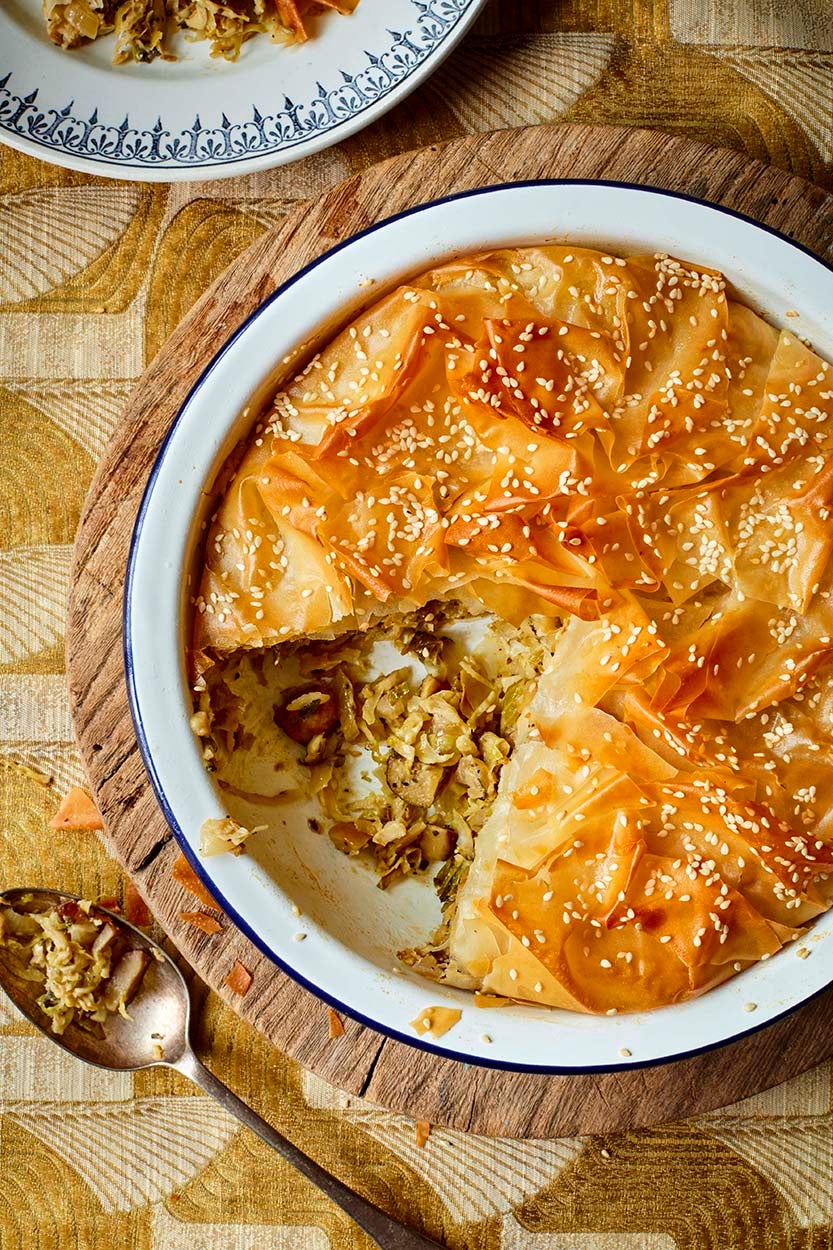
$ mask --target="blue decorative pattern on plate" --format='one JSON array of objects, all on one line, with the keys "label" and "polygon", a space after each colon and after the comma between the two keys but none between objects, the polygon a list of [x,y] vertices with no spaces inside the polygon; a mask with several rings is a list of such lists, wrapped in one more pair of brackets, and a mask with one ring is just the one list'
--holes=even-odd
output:
[{"label": "blue decorative pattern on plate", "polygon": [[[281,164],[315,152],[362,128],[398,102],[435,68],[468,27],[485,0],[364,0],[350,18],[320,19],[314,38],[297,48],[274,47],[264,35],[248,42],[236,64],[209,60],[206,46],[179,41],[177,62],[112,68],[109,38],[68,53],[51,46],[32,0],[15,0],[0,13],[0,140],[59,164],[115,176],[165,181],[231,175]],[[222,110],[216,105],[222,87]]]}]

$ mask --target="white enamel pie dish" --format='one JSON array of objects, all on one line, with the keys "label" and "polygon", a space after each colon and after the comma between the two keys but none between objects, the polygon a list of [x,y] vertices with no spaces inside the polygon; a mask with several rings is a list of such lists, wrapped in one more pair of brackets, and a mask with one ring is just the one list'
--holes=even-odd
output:
[{"label": "white enamel pie dish", "polygon": [[[833,978],[833,910],[818,918],[804,942],[813,957],[799,960],[789,947],[699,998],[647,1013],[600,1017],[520,1006],[478,1009],[469,994],[433,984],[397,964],[394,951],[425,939],[440,918],[430,878],[379,891],[371,871],[346,858],[307,824],[313,807],[261,807],[219,792],[203,767],[199,747],[189,728],[190,700],[183,659],[190,614],[188,576],[198,547],[205,488],[231,448],[252,424],[259,400],[276,387],[282,361],[307,350],[402,278],[455,255],[490,247],[557,241],[598,246],[626,254],[664,251],[723,270],[738,295],[768,319],[807,337],[820,354],[833,359],[833,270],[793,242],[740,216],[692,199],[615,183],[540,182],[488,188],[422,206],[375,226],[324,255],[277,290],[222,347],[193,389],[171,428],[152,471],[134,531],[125,596],[125,664],[136,733],[157,798],[183,850],[232,919],[274,963],[333,1006],[404,1042],[461,1060],[509,1069],[574,1073],[656,1064],[732,1041],[784,1015],[823,990]],[[229,813],[245,824],[267,824],[240,856],[199,857],[199,828],[204,819]],[[417,1038],[408,1023],[430,1004],[463,1008],[461,1021],[432,1044]]]}]

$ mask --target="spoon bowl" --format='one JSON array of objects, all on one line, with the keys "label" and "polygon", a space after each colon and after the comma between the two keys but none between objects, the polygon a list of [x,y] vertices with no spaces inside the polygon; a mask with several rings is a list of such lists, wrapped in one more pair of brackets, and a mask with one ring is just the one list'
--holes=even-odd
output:
[{"label": "spoon bowl", "polygon": [[[97,905],[96,910],[129,939],[129,946],[147,951],[153,958],[142,979],[139,992],[130,1004],[127,1017],[115,1012],[109,1016],[105,1028],[92,1031],[74,1019],[60,1036],[52,1031],[50,1019],[37,1004],[43,984],[20,975],[18,962],[8,947],[0,943],[0,984],[22,1014],[36,1027],[67,1052],[95,1066],[123,1071],[133,1071],[157,1065],[175,1063],[187,1051],[190,1020],[190,998],[187,986],[178,968],[157,943],[121,916]],[[47,889],[11,889],[0,894],[0,902],[20,911],[45,912],[69,901],[79,901],[75,895]]]},{"label": "spoon bowl", "polygon": [[[73,1019],[60,1035],[52,1031],[50,1019],[38,1004],[44,983],[22,975],[19,961],[7,945],[0,942],[0,987],[31,1023],[66,1052],[97,1067],[121,1071],[134,1071],[161,1065],[171,1067],[188,1077],[278,1152],[359,1224],[382,1250],[439,1250],[437,1243],[408,1228],[371,1204],[312,1160],[244,1103],[202,1064],[190,1044],[190,994],[182,974],[159,944],[119,915],[97,905],[95,909],[125,938],[128,948],[145,950],[152,957],[125,1014],[110,1013],[102,1026],[94,1031]],[[44,913],[69,902],[80,903],[78,896],[48,889],[20,888],[0,892],[0,903],[20,912]]]}]

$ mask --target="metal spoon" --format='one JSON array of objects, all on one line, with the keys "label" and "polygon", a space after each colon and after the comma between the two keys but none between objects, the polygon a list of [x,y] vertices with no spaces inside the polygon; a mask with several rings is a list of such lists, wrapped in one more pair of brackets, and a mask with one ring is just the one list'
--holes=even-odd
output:
[{"label": "metal spoon", "polygon": [[[72,1022],[61,1036],[50,1032],[49,1021],[36,1002],[42,991],[42,983],[23,978],[9,947],[0,943],[0,985],[17,1007],[44,1034],[67,1052],[97,1067],[128,1072],[158,1066],[171,1067],[190,1079],[265,1141],[353,1219],[384,1250],[441,1250],[436,1242],[413,1231],[381,1211],[322,1168],[245,1104],[201,1063],[190,1044],[190,1000],[188,988],[178,968],[155,942],[125,919],[97,906],[95,911],[103,913],[123,934],[130,948],[148,951],[153,957],[136,996],[130,1003],[128,1019],[116,1013],[109,1017],[100,1037]],[[78,896],[45,889],[14,889],[0,893],[0,902],[15,908],[23,904],[28,911],[47,911],[69,900],[79,902]]]}]

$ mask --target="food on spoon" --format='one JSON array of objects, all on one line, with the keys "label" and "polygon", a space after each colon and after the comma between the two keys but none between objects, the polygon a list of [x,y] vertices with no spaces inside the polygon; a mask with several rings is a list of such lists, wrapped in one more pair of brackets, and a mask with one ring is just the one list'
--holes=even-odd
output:
[{"label": "food on spoon", "polygon": [[775,954],[833,902],[833,526],[833,370],[790,330],[778,332],[733,296],[720,272],[665,255],[629,257],[564,245],[501,250],[455,260],[403,284],[357,317],[279,391],[228,468],[208,530],[190,653],[198,728],[206,761],[222,792],[263,804],[318,794],[321,828],[339,850],[372,864],[383,887],[430,870],[445,908],[445,923],[428,944],[400,956],[428,976],[490,996],[596,1013],[642,1010],[686,999]]},{"label": "food on spoon", "polygon": [[61,1036],[73,1021],[85,1027],[103,1023],[115,1013],[127,1016],[127,1007],[138,991],[151,960],[148,951],[132,947],[106,914],[89,901],[68,899],[43,912],[24,907],[0,906],[0,942],[15,958],[21,977],[45,985],[37,1004],[50,1021],[51,1032]]}]

